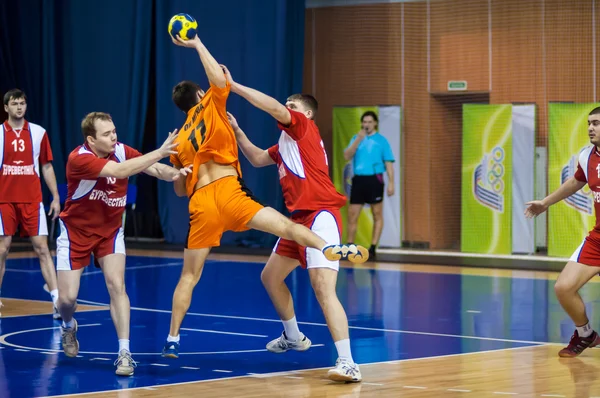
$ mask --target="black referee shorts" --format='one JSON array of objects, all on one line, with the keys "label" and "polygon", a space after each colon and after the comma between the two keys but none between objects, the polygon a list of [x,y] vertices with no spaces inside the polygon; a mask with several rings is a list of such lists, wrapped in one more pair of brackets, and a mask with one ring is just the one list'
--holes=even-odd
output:
[{"label": "black referee shorts", "polygon": [[383,202],[384,188],[384,181],[383,174],[377,174],[368,176],[356,175],[352,178],[352,185],[350,195],[350,204],[374,204]]}]

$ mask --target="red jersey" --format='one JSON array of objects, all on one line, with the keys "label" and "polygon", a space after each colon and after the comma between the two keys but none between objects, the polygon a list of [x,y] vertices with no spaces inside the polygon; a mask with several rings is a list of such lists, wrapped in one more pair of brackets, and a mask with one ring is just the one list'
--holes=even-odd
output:
[{"label": "red jersey", "polygon": [[[574,175],[575,179],[582,182],[587,182],[592,195],[594,211],[596,216],[596,223],[593,230],[600,233],[600,154],[594,146],[590,146],[581,151],[579,155],[579,159],[576,171]],[[586,208],[585,202],[590,200],[578,192],[568,198],[576,208],[591,213],[591,207]]]},{"label": "red jersey", "polygon": [[67,197],[64,209],[60,214],[60,219],[65,223],[66,227],[84,231],[89,235],[93,234],[108,238],[112,236],[122,225],[122,217],[127,201],[128,178],[120,179],[109,177],[99,177],[100,172],[109,161],[122,162],[142,155],[139,151],[118,142],[114,153],[105,158],[100,158],[84,145],[78,147],[69,155],[66,170],[66,174],[68,189]]},{"label": "red jersey", "polygon": [[288,109],[291,115],[291,122],[289,126],[277,125],[283,130],[278,143],[268,149],[268,153],[278,166],[279,176],[287,209],[291,212],[303,210],[338,209],[346,205],[346,197],[337,192],[329,174],[327,155],[318,128],[313,120],[308,120],[304,114]]},{"label": "red jersey", "polygon": [[50,162],[53,160],[49,139],[44,128],[38,125],[25,121],[22,130],[15,130],[5,121],[0,127],[0,153],[1,158],[0,185],[0,203],[42,203],[42,194],[40,178],[40,166]]}]

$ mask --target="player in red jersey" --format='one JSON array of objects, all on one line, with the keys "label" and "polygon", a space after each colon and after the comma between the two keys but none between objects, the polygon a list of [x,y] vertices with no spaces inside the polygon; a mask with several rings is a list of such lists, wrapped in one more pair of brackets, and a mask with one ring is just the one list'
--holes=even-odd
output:
[{"label": "player in red jersey", "polygon": [[60,211],[60,202],[54,170],[52,164],[53,157],[48,136],[44,128],[36,124],[28,122],[24,117],[27,109],[27,98],[24,92],[16,88],[7,92],[4,97],[4,108],[9,117],[0,127],[0,242],[0,288],[1,288],[6,262],[13,236],[20,224],[20,235],[30,237],[35,252],[39,259],[41,270],[53,302],[55,320],[60,318],[57,309],[58,292],[56,274],[52,257],[49,250],[47,241],[48,229],[42,197],[40,178],[40,172],[53,196],[49,214],[57,218]]},{"label": "player in red jersey", "polygon": [[581,151],[578,157],[578,165],[575,174],[566,181],[554,192],[542,200],[528,202],[525,214],[529,219],[546,211],[548,207],[565,199],[569,200],[575,207],[590,200],[586,196],[568,198],[580,191],[587,183],[591,191],[594,209],[596,216],[596,224],[573,254],[559,276],[555,284],[555,292],[561,305],[575,323],[576,329],[568,345],[558,353],[560,357],[574,357],[579,355],[583,350],[600,344],[600,336],[591,326],[587,317],[584,303],[578,292],[589,280],[600,272],[600,106],[590,112],[588,118],[588,135],[592,145]]},{"label": "player in red jersey", "polygon": [[60,214],[60,235],[57,241],[57,265],[60,296],[58,308],[63,319],[62,330],[62,344],[65,354],[70,357],[78,356],[79,344],[76,337],[77,323],[73,317],[75,311],[81,276],[93,253],[96,265],[102,269],[110,297],[111,314],[119,341],[119,355],[116,363],[116,375],[132,376],[136,364],[131,357],[129,342],[130,303],[125,288],[124,278],[125,264],[125,249],[122,219],[127,200],[128,177],[143,172],[166,181],[174,181],[185,176],[190,172],[190,168],[177,169],[157,162],[175,152],[176,131],[172,132],[159,149],[144,155],[136,150],[118,142],[116,130],[110,115],[98,111],[87,115],[81,123],[85,142],[69,155],[66,170],[68,192],[64,210]]},{"label": "player in red jersey", "polygon": [[[337,192],[329,175],[327,155],[318,128],[314,121],[318,106],[316,98],[305,94],[296,94],[288,97],[285,107],[273,98],[233,81],[228,70],[223,67],[231,84],[231,90],[274,117],[282,130],[279,142],[267,150],[256,147],[239,127],[234,117],[229,115],[240,148],[254,167],[262,167],[276,163],[286,206],[294,222],[305,225],[328,242],[340,243],[342,226],[340,210],[346,203],[346,197]],[[300,263],[303,268],[308,268],[311,283],[324,314],[338,353],[337,365],[327,373],[329,378],[336,381],[360,382],[362,378],[358,365],[353,361],[350,345],[347,316],[336,294],[336,284],[340,261],[328,261],[323,254],[313,249],[304,247],[291,240],[279,239],[261,275],[263,283],[284,325],[284,331],[280,337],[268,343],[266,348],[271,352],[280,353],[290,350],[305,351],[311,346],[310,340],[300,332],[294,312],[292,296],[284,280]]]}]

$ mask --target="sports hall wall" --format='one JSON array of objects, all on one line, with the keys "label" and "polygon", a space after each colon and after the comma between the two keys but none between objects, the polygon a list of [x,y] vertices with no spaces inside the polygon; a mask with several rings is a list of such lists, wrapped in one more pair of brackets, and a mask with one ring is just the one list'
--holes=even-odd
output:
[{"label": "sports hall wall", "polygon": [[[65,164],[69,153],[82,142],[80,122],[87,112],[100,111],[111,113],[116,126],[119,140],[146,152],[161,145],[168,132],[183,125],[185,117],[171,101],[171,88],[181,80],[194,80],[206,89],[207,81],[197,53],[173,45],[167,32],[168,21],[175,13],[186,12],[198,19],[200,37],[218,61],[227,65],[237,81],[268,93],[282,101],[292,93],[301,91],[304,31],[304,0],[262,0],[250,2],[243,0],[199,1],[183,0],[110,0],[62,1],[31,0],[4,1],[0,3],[0,96],[13,87],[22,88],[28,96],[27,119],[44,126],[50,135],[58,183],[65,183]],[[186,200],[175,196],[169,184],[141,175],[132,181],[138,185],[137,215],[142,236],[164,235],[166,242],[185,243],[189,219]],[[280,133],[271,117],[232,94],[227,106],[257,145],[266,148],[277,142]],[[256,170],[242,157],[244,180],[262,202],[283,211],[283,200],[275,167]],[[275,239],[258,231],[225,235],[222,244],[271,247]]]},{"label": "sports hall wall", "polygon": [[[320,2],[309,2],[305,17],[304,91],[314,93],[321,104],[317,120],[329,151],[332,147],[332,107],[347,105],[400,104],[402,108],[403,160],[403,227],[405,244],[440,249],[460,249],[461,185],[462,104],[478,102],[497,104],[533,103],[537,105],[536,146],[547,146],[548,103],[553,102],[597,102],[600,94],[596,53],[600,53],[600,0],[433,0],[356,6],[312,7]],[[468,92],[455,94],[446,91],[449,80],[467,80]]]}]

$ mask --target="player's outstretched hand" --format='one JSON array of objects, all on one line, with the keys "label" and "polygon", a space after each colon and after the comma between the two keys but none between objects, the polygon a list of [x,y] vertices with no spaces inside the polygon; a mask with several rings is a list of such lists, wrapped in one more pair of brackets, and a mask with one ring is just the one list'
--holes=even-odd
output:
[{"label": "player's outstretched hand", "polygon": [[233,130],[236,131],[238,128],[239,130],[239,125],[235,117],[229,112],[227,112],[228,119]]},{"label": "player's outstretched hand", "polygon": [[540,214],[544,212],[548,209],[548,206],[544,204],[542,200],[538,200],[534,201],[531,201],[526,203],[527,207],[524,212],[525,216],[528,218],[533,218]]},{"label": "player's outstretched hand", "polygon": [[178,137],[178,131],[176,128],[173,132],[169,133],[168,137],[167,138],[162,145],[158,150],[161,155],[163,158],[168,156],[172,154],[177,154],[177,153],[174,149],[177,147],[178,143],[173,141]]},{"label": "player's outstretched hand", "polygon": [[228,82],[232,85],[234,84],[234,81],[232,77],[230,72],[226,66],[222,64],[220,64],[220,66],[222,69],[225,75]]},{"label": "player's outstretched hand", "polygon": [[176,45],[183,47],[191,48],[195,48],[200,44],[200,40],[197,34],[193,39],[185,40],[181,39],[180,35],[176,35],[176,38],[171,37],[172,42]]},{"label": "player's outstretched hand", "polygon": [[180,178],[186,178],[188,174],[192,173],[192,169],[193,165],[189,165],[191,166],[180,168],[182,169],[177,169],[173,168],[174,172],[172,176],[171,177],[171,181],[175,181],[179,179]]}]

